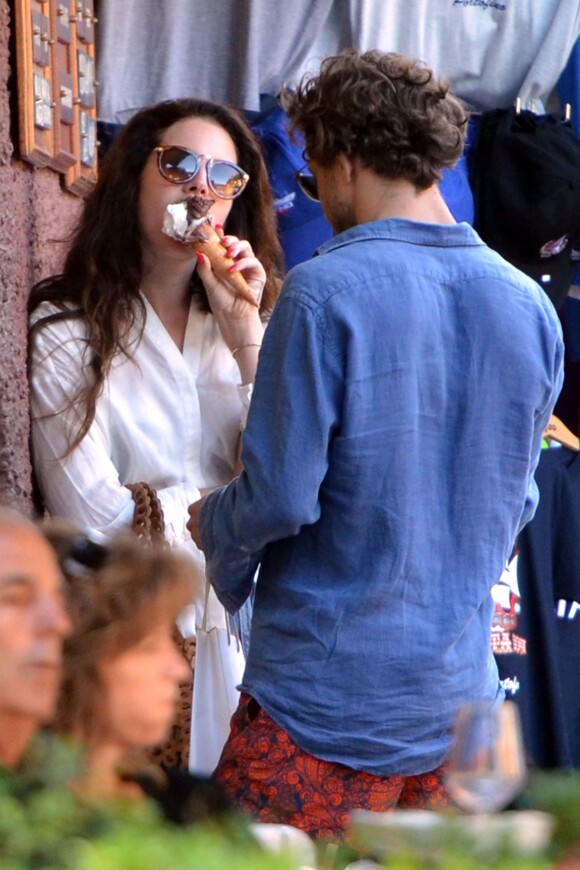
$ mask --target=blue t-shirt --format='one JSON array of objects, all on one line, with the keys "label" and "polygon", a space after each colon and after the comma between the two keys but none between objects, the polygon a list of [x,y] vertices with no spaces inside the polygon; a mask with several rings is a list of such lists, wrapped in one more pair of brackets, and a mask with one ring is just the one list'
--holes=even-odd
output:
[{"label": "blue t-shirt", "polygon": [[448,753],[452,720],[460,703],[468,699],[502,699],[489,639],[494,605],[489,591],[502,572],[518,532],[535,510],[538,492],[532,480],[543,433],[561,384],[562,340],[555,309],[537,285],[486,247],[468,224],[437,225],[390,219],[357,226],[322,244],[320,255],[290,271],[265,335],[243,446],[244,473],[229,485],[210,494],[201,512],[201,532],[211,580],[224,606],[235,611],[248,596],[256,567],[260,562],[244,687],[300,747],[317,757],[380,775],[417,774],[435,768]]}]

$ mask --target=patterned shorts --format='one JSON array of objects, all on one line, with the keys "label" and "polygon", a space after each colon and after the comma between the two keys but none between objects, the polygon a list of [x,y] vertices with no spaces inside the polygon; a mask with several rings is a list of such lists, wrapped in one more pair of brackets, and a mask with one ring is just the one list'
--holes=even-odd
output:
[{"label": "patterned shorts", "polygon": [[421,775],[383,777],[355,770],[341,764],[317,759],[299,748],[282,728],[278,726],[258,703],[247,694],[242,694],[238,708],[232,718],[230,734],[214,776],[235,804],[258,821],[293,825],[305,831],[313,838],[336,842],[344,839],[348,825],[350,811],[356,808],[387,812],[396,808],[433,809],[448,805],[449,799],[443,785],[446,764]]}]

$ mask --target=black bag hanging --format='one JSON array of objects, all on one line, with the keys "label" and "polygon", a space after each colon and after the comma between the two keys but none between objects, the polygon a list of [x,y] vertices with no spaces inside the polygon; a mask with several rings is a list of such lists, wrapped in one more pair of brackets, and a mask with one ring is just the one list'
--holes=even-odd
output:
[{"label": "black bag hanging", "polygon": [[540,284],[557,308],[564,302],[580,250],[580,140],[568,123],[555,114],[537,115],[530,111],[511,108],[482,113],[477,140],[469,153],[469,170],[475,208],[475,229],[487,244]]}]

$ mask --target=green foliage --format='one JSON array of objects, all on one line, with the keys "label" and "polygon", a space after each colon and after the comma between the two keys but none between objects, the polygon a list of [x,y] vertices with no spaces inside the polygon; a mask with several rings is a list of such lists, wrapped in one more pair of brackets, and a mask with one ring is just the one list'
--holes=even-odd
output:
[{"label": "green foliage", "polygon": [[[379,864],[391,870],[549,870],[553,865],[552,861],[547,855],[522,855],[509,848],[480,849],[470,841],[449,832],[449,836],[441,838],[438,844],[429,850],[422,849],[392,850],[375,857]],[[349,855],[349,861],[341,859],[343,854],[340,850],[331,870],[343,868],[357,857],[364,857],[364,853],[357,856]]]},{"label": "green foliage", "polygon": [[580,771],[534,771],[529,774],[527,786],[518,803],[523,807],[531,807],[550,813],[556,820],[554,835],[555,846],[558,851],[565,848],[574,843],[580,843]]},{"label": "green foliage", "polygon": [[4,870],[110,870],[158,870],[164,868],[207,870],[263,870],[297,870],[297,860],[289,855],[268,855],[248,836],[237,836],[235,827],[227,828],[207,825],[178,827],[163,821],[152,802],[147,801],[130,804],[118,804],[108,812],[81,804],[69,793],[46,788],[31,796],[24,802],[5,793],[0,798],[0,864]]},{"label": "green foliage", "polygon": [[402,811],[393,815],[380,814],[355,821],[352,830],[351,846],[359,850],[359,855],[348,854],[342,846],[332,866],[323,866],[320,870],[342,870],[357,858],[370,858],[390,870],[547,870],[553,866],[553,856],[549,847],[551,820],[544,813],[528,812],[515,812],[468,816],[451,811],[419,815]]},{"label": "green foliage", "polygon": [[297,870],[297,860],[289,855],[273,855],[264,852],[256,846],[245,842],[244,847],[225,836],[221,829],[209,827],[179,827],[156,826],[140,829],[130,825],[122,825],[113,835],[85,842],[75,857],[74,870],[157,870],[161,868],[175,868],[179,870],[251,870]]},{"label": "green foliage", "polygon": [[[75,797],[68,785],[78,771],[80,759],[74,748],[52,738],[36,742],[18,773],[0,769],[0,867],[5,870],[160,870],[297,870],[300,860],[291,854],[267,854],[254,840],[246,823],[240,816],[222,819],[218,823],[178,827],[165,822],[153,802],[123,802],[105,807],[84,803]],[[517,807],[543,810],[555,817],[556,825],[552,846],[542,855],[522,855],[509,849],[509,844],[500,840],[490,849],[488,839],[484,849],[468,839],[460,818],[450,816],[441,830],[441,837],[428,845],[413,842],[407,850],[389,848],[377,858],[390,870],[548,870],[558,856],[580,841],[580,772],[558,772],[530,773],[526,790],[519,800]],[[356,851],[352,845],[335,846],[318,844],[318,867],[322,870],[340,870],[359,857],[372,856],[373,849]]]},{"label": "green foliage", "polygon": [[36,743],[25,764],[16,773],[0,768],[0,867],[4,870],[138,870],[190,870],[267,870],[297,870],[298,862],[295,856],[266,854],[252,837],[246,824],[239,816],[221,820],[219,825],[189,826],[178,827],[165,821],[152,801],[120,802],[105,807],[84,803],[75,797],[68,785],[78,767],[79,757],[73,748],[53,739],[42,739]]},{"label": "green foliage", "polygon": [[74,748],[56,739],[43,736],[37,739],[20,768],[14,772],[0,768],[0,862],[3,870],[27,870],[31,868],[62,868],[70,850],[70,840],[77,836],[97,836],[106,828],[106,819],[101,811],[86,806],[77,801],[68,789],[68,783],[78,769],[79,755]]},{"label": "green foliage", "polygon": [[465,852],[449,849],[442,852],[437,856],[433,856],[427,861],[417,856],[407,855],[397,855],[390,857],[386,866],[391,870],[423,870],[427,867],[431,870],[548,870],[552,865],[548,859],[517,856],[512,854],[498,855],[488,861],[482,860],[481,857],[469,852]]}]

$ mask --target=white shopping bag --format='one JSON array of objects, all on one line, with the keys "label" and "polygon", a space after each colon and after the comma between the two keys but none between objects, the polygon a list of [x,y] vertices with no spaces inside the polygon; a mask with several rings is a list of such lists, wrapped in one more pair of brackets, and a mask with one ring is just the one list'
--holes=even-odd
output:
[{"label": "white shopping bag", "polygon": [[210,583],[207,582],[203,622],[196,632],[196,651],[192,707],[192,717],[189,768],[196,775],[210,775],[216,767],[230,730],[230,719],[239,702],[239,692],[237,688],[243,677],[245,661],[239,638],[231,634],[227,628],[217,627],[207,627],[207,615]]}]

